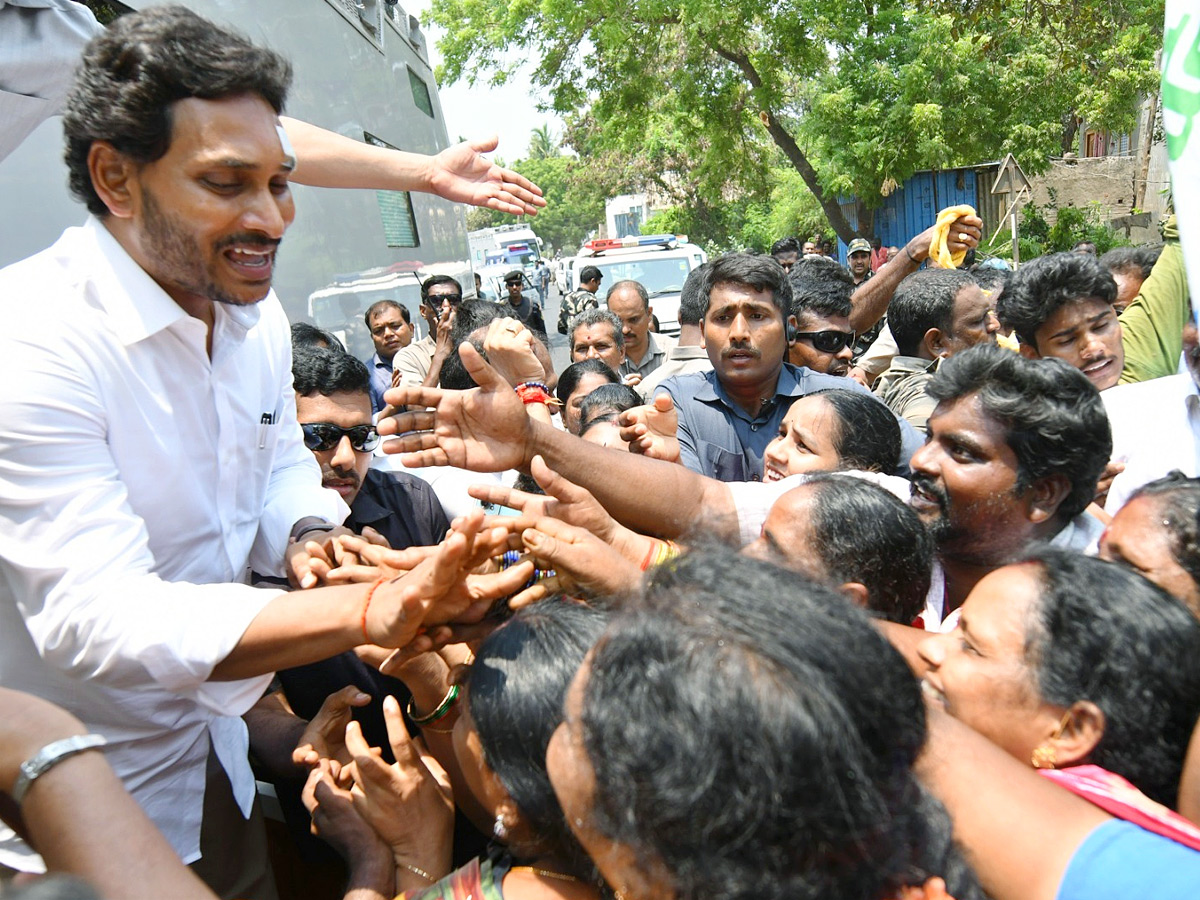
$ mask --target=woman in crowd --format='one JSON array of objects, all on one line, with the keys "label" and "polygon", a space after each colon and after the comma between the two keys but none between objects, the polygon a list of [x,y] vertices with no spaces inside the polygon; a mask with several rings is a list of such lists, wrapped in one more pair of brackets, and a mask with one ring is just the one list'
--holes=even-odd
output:
[{"label": "woman in crowd", "polygon": [[712,547],[658,569],[636,610],[618,617],[588,658],[568,693],[564,722],[551,741],[546,765],[566,816],[613,890],[632,900],[837,897],[872,900],[945,896],[946,884],[958,900],[978,895],[976,886],[950,842],[950,820],[910,771],[924,741],[924,711],[918,686],[902,660],[861,614],[835,593],[801,576]]},{"label": "woman in crowd", "polygon": [[982,579],[963,604],[960,624],[953,633],[928,637],[918,649],[927,670],[923,680],[927,696],[1021,761],[1040,769],[1067,769],[1090,764],[1122,777],[1158,803],[1175,808],[1188,739],[1200,713],[1200,623],[1178,601],[1121,567],[1062,551],[1046,550],[1018,564],[1001,568]]},{"label": "woman in crowd", "polygon": [[[377,835],[362,834],[353,839],[339,838],[336,810],[352,798],[337,787],[330,771],[315,771],[309,793],[315,821],[324,836],[348,849],[352,884],[362,884],[366,862],[380,855],[379,843],[387,843],[397,867],[391,873],[408,898],[465,897],[505,897],[529,900],[599,900],[598,875],[569,830],[548,779],[545,764],[546,745],[561,719],[563,698],[569,681],[605,625],[605,614],[572,601],[552,600],[520,611],[482,642],[451,703],[459,708],[453,731],[454,767],[461,775],[455,790],[469,793],[468,813],[482,811],[488,821],[478,823],[493,834],[499,846],[492,858],[474,861],[454,872],[429,871],[431,858],[449,860],[448,850],[434,851],[427,844],[448,833],[444,826],[445,810],[433,815],[435,804],[405,803],[396,798],[397,786],[421,782],[426,793],[435,770],[401,750],[396,752],[398,772],[374,779],[371,770],[388,769],[362,744],[354,746],[360,786]],[[409,786],[405,794],[414,798],[418,792]],[[436,720],[424,728],[440,729]]]},{"label": "woman in crowd", "polygon": [[579,411],[584,398],[599,386],[606,384],[620,384],[620,377],[600,359],[587,359],[573,364],[565,369],[559,378],[556,391],[564,427],[569,433],[578,435],[580,431]]},{"label": "woman in crowd", "polygon": [[899,456],[901,440],[899,425],[887,407],[868,394],[841,389],[819,391],[796,400],[781,423],[779,436],[769,444],[764,454],[763,481],[776,481],[795,474],[844,470],[856,470],[891,473]]},{"label": "woman in crowd", "polygon": [[1099,555],[1103,559],[1124,564],[1185,603],[1196,616],[1200,615],[1200,479],[1188,478],[1177,470],[1164,477],[1140,487],[1118,511],[1100,540]]}]

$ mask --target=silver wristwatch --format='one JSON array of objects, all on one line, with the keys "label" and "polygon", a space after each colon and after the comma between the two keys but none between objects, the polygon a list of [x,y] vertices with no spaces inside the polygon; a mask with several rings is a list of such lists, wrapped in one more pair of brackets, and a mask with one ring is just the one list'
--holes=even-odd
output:
[{"label": "silver wristwatch", "polygon": [[103,746],[108,742],[103,736],[95,734],[73,736],[53,742],[45,746],[32,757],[23,762],[20,767],[20,772],[11,793],[12,800],[20,803],[34,781],[59,763],[82,752]]}]

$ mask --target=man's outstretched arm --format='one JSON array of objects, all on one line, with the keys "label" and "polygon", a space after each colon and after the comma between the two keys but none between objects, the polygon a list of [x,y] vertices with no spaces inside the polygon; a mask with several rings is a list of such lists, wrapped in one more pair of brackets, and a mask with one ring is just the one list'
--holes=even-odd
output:
[{"label": "man's outstretched arm", "polygon": [[433,156],[379,147],[349,138],[300,120],[285,117],[281,120],[296,151],[297,165],[291,177],[299,183],[324,187],[380,189],[431,193],[451,201],[489,208],[516,215],[535,215],[545,204],[540,188],[516,172],[496,165],[481,155],[496,149],[498,138],[464,142],[450,147]]},{"label": "man's outstretched arm", "polygon": [[481,472],[503,471],[512,468],[527,469],[534,455],[540,454],[552,469],[591,492],[616,520],[636,530],[669,537],[680,536],[703,517],[722,532],[736,537],[737,525],[732,494],[726,485],[671,463],[599,447],[548,425],[531,421],[514,391],[468,342],[459,346],[462,362],[480,387],[466,392],[412,387],[394,388],[385,395],[390,404],[429,407],[423,411],[406,413],[380,422],[380,433],[398,436],[384,445],[387,452],[404,454],[402,460],[407,466],[450,465]]}]

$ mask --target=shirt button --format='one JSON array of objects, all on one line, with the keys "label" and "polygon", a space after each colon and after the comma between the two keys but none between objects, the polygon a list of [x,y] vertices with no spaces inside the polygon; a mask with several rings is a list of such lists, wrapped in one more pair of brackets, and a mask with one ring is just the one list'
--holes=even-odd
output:
[{"label": "shirt button", "polygon": [[753,424],[750,426],[751,430],[756,432],[758,430],[758,426],[757,424]]}]

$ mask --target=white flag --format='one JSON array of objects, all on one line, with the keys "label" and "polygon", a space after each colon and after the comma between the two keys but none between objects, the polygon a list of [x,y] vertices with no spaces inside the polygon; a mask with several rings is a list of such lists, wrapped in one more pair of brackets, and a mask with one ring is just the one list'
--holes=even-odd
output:
[{"label": "white flag", "polygon": [[1194,0],[1167,0],[1166,9],[1161,95],[1163,124],[1167,142],[1174,201],[1193,305],[1193,315],[1200,311],[1200,10]]}]

